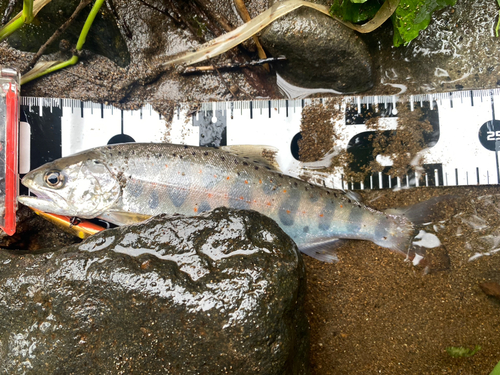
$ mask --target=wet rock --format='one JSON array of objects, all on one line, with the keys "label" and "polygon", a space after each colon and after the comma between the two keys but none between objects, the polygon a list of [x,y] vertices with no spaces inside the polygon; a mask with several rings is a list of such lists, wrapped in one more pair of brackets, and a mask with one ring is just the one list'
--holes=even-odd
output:
[{"label": "wet rock", "polygon": [[[38,14],[32,23],[24,26],[9,37],[7,42],[13,47],[23,51],[36,52],[53,34],[56,30],[68,20],[81,0],[51,0]],[[107,57],[121,67],[127,66],[130,62],[130,55],[113,15],[104,3],[93,23],[85,42],[84,49]],[[46,53],[52,53],[57,52],[61,41],[70,42],[74,48],[92,6],[87,6],[75,19],[65,32],[47,49]],[[17,14],[22,8],[22,2],[18,2],[13,15]],[[8,1],[0,1],[0,11],[7,5]]]},{"label": "wet rock", "polygon": [[299,9],[286,16],[275,21],[263,31],[260,40],[264,47],[271,55],[276,56],[284,55],[288,59],[277,67],[277,71],[285,80],[294,85],[307,88],[328,88],[344,93],[350,93],[366,91],[373,86],[372,68],[371,57],[365,44],[355,32],[342,25],[338,22],[317,11],[308,8],[306,9]]},{"label": "wet rock", "polygon": [[0,367],[7,373],[70,373],[75,374],[132,373],[211,374],[220,373],[247,374],[308,374],[308,324],[302,307],[305,285],[305,269],[296,246],[273,221],[255,212],[227,210],[221,208],[194,218],[160,216],[138,225],[113,229],[96,235],[81,243],[53,252],[30,254],[0,253],[2,268],[0,279],[2,302],[0,306]]},{"label": "wet rock", "polygon": [[373,52],[375,66],[379,67],[381,84],[392,86],[408,94],[489,88],[500,87],[500,82],[497,82],[500,69],[500,45],[494,31],[498,17],[498,3],[485,0],[475,1],[457,1],[456,5],[434,13],[427,29],[420,32],[419,36],[404,47],[393,48],[392,26],[388,23],[374,33],[366,35],[367,43],[375,48]]},{"label": "wet rock", "polygon": [[9,236],[4,232],[0,230],[0,247],[3,249],[20,249],[33,251],[50,248],[54,250],[70,244],[81,242],[81,240],[73,235],[63,232],[54,225],[36,214],[33,210],[23,205],[19,205],[16,217],[17,224],[16,232],[13,236]]}]

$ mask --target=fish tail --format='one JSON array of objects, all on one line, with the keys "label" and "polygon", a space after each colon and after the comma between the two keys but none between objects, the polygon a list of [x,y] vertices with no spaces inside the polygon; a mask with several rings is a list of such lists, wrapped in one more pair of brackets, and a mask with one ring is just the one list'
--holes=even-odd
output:
[{"label": "fish tail", "polygon": [[400,243],[395,246],[395,249],[406,254],[406,260],[416,266],[422,267],[425,273],[429,273],[446,270],[450,269],[450,258],[447,250],[432,227],[432,224],[442,220],[446,217],[451,217],[457,209],[458,196],[446,195],[447,196],[434,197],[427,200],[405,208],[388,210],[385,212],[391,214],[395,214],[407,220],[412,229],[413,233],[407,235],[407,240],[403,230]]}]

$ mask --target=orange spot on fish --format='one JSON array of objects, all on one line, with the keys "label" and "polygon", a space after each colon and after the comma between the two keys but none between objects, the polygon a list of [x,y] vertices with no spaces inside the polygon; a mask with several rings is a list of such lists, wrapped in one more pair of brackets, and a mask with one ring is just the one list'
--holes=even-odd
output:
[{"label": "orange spot on fish", "polygon": [[217,178],[217,175],[214,174],[214,178]]},{"label": "orange spot on fish", "polygon": [[259,184],[262,184],[262,180],[259,180]]},{"label": "orange spot on fish", "polygon": [[199,210],[198,209],[197,207],[194,207],[194,211],[195,213]]},{"label": "orange spot on fish", "polygon": [[248,182],[249,181],[245,180],[245,184],[248,184]]},{"label": "orange spot on fish", "polygon": [[229,180],[231,178],[229,176],[225,179]]},{"label": "orange spot on fish", "polygon": [[240,200],[244,200],[244,197],[242,196],[240,196]]},{"label": "orange spot on fish", "polygon": [[286,213],[289,214],[292,212],[289,210],[287,210]]},{"label": "orange spot on fish", "polygon": [[267,207],[268,206],[271,206],[271,202],[266,202]]},{"label": "orange spot on fish", "polygon": [[169,165],[165,164],[165,167],[168,168],[168,166]]},{"label": "orange spot on fish", "polygon": [[200,168],[199,173],[200,174],[202,174],[202,170]]},{"label": "orange spot on fish", "polygon": [[211,198],[213,197],[213,194],[209,193],[208,192],[208,197]]},{"label": "orange spot on fish", "polygon": [[343,208],[343,205],[340,205],[340,208]]},{"label": "orange spot on fish", "polygon": [[286,189],[282,192],[286,193],[288,191]]},{"label": "orange spot on fish", "polygon": [[324,215],[322,214],[319,215],[320,217],[324,217]]}]

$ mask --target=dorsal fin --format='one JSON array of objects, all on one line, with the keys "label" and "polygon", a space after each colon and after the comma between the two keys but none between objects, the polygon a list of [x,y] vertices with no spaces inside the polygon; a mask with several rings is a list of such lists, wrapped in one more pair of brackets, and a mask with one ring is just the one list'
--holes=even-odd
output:
[{"label": "dorsal fin", "polygon": [[260,163],[272,168],[272,169],[280,172],[280,169],[275,157],[279,150],[276,147],[264,145],[231,145],[229,146],[223,146],[219,148],[224,151],[239,157],[244,158],[248,158],[252,160]]}]

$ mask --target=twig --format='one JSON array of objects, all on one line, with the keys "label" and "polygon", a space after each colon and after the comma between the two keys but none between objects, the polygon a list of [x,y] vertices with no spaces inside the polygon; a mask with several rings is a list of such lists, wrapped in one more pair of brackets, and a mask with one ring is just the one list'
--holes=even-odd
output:
[{"label": "twig", "polygon": [[90,4],[92,0],[81,0],[79,4],[73,13],[63,25],[59,27],[49,39],[42,45],[38,51],[34,56],[28,66],[23,70],[23,74],[33,68],[36,63],[43,54],[48,46],[58,38],[71,24],[81,11],[83,9],[89,4]]},{"label": "twig", "polygon": [[194,67],[187,67],[182,74],[186,74],[201,73],[210,72],[216,69],[222,70],[226,70],[246,67],[253,66],[257,66],[267,64],[271,62],[287,60],[285,56],[280,56],[278,57],[272,57],[264,59],[247,62],[239,63],[228,63],[223,65],[215,66],[214,65]]},{"label": "twig", "polygon": [[[238,12],[245,23],[250,21],[251,17],[245,5],[243,0],[234,0],[234,3],[236,7]],[[253,39],[257,49],[258,55],[260,59],[266,59],[266,54],[257,36],[258,35],[253,35]],[[269,65],[264,63],[263,67],[268,73],[270,70]]]}]

